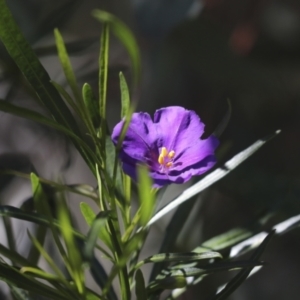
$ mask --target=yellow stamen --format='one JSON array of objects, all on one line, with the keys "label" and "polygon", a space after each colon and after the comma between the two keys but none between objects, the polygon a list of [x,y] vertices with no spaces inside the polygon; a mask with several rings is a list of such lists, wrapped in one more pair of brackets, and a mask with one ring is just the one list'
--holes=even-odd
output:
[{"label": "yellow stamen", "polygon": [[171,159],[174,158],[175,154],[175,151],[171,150],[173,151],[171,151],[168,153],[168,157]]},{"label": "yellow stamen", "polygon": [[164,157],[166,157],[168,154],[167,148],[166,147],[162,147],[161,152],[160,156],[161,155]]},{"label": "yellow stamen", "polygon": [[172,162],[168,162],[168,164],[167,162],[165,166],[168,168],[172,166],[174,164]]},{"label": "yellow stamen", "polygon": [[164,164],[164,156],[161,154],[160,153],[158,160],[159,164],[162,164],[160,165]]},{"label": "yellow stamen", "polygon": [[173,166],[173,159],[175,155],[175,151],[173,150],[172,149],[169,153],[166,147],[162,147],[161,150],[160,154],[158,158],[158,163],[163,166],[161,167],[167,168],[171,168],[169,167]]}]

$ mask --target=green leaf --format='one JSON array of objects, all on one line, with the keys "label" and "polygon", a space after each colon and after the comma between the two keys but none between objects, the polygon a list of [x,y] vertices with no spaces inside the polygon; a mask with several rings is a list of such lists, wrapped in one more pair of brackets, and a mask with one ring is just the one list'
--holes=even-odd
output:
[{"label": "green leaf", "polygon": [[[43,226],[38,226],[37,230],[35,235],[36,235],[37,240],[42,246],[44,244],[46,235],[47,233],[47,227]],[[28,256],[28,260],[34,264],[36,265],[38,263],[40,256],[40,254],[38,250],[32,245],[29,252]]]},{"label": "green leaf", "polygon": [[93,293],[90,293],[86,295],[86,300],[99,300],[100,299],[101,300],[102,298],[100,296],[92,294]]},{"label": "green leaf", "polygon": [[99,112],[101,120],[101,133],[103,141],[103,144],[105,144],[106,130],[106,108],[107,86],[108,70],[109,48],[109,28],[108,24],[104,23],[103,26],[101,36],[100,45],[99,68]]},{"label": "green leaf", "polygon": [[[40,180],[34,173],[31,173],[30,176],[32,187],[33,192],[34,206],[38,214],[45,216],[47,220],[56,245],[61,255],[64,259],[66,255],[63,247],[61,243],[58,231],[54,224],[54,219],[51,212],[51,208],[49,204],[50,199],[46,195],[43,190]],[[28,259],[33,262],[37,263],[36,259],[38,259],[40,252],[44,256],[43,248],[39,244],[43,245],[45,237],[47,231],[47,227],[43,225],[38,227],[37,236],[37,240],[38,244],[33,241],[34,247],[31,248]],[[52,260],[48,261],[49,265],[53,264]]]},{"label": "green leaf", "polygon": [[141,70],[140,55],[137,43],[131,31],[126,24],[113,15],[107,12],[99,10],[93,10],[93,16],[101,22],[109,24],[113,32],[116,36],[122,43],[128,52],[132,63],[133,69],[134,79],[134,83],[137,84],[139,79]]},{"label": "green leaf", "polygon": [[[44,216],[43,215],[32,212],[29,213],[15,207],[10,206],[6,205],[0,205],[0,216],[5,216],[23,220],[31,222],[38,224],[50,226],[50,223],[48,219]],[[86,239],[83,235],[74,229],[72,229],[73,235],[82,240]],[[60,228],[63,226],[57,220],[53,220],[53,225],[58,228]]]},{"label": "green leaf", "polygon": [[85,83],[82,88],[82,93],[85,106],[89,116],[92,122],[94,127],[97,128],[100,126],[101,121],[99,113],[99,110],[96,99],[94,95],[91,87],[89,84]]},{"label": "green leaf", "polygon": [[[100,288],[103,289],[103,288],[107,282],[108,278],[106,273],[104,269],[97,259],[94,256],[91,266],[91,273],[93,277],[93,278]],[[108,292],[108,299],[112,300],[116,300],[118,299],[114,290],[112,286],[111,286]]]},{"label": "green leaf", "polygon": [[13,285],[9,285],[11,293],[14,299],[15,300],[31,300],[31,299],[28,294],[28,292],[22,289],[20,289]]},{"label": "green leaf", "polygon": [[36,268],[30,267],[24,267],[19,271],[22,273],[29,273],[35,277],[42,279],[43,279],[50,282],[53,281],[60,281],[60,278],[52,274],[48,273],[47,273],[44,271]]},{"label": "green leaf", "polygon": [[244,240],[248,238],[254,234],[250,231],[246,229],[240,228],[235,228],[225,233],[212,238],[203,243],[201,246],[202,247],[215,250],[217,251],[220,250],[230,247],[238,243],[239,242]]},{"label": "green leaf", "polygon": [[151,217],[153,213],[155,205],[155,200],[154,193],[152,189],[152,181],[149,175],[149,171],[147,167],[143,165],[138,165],[137,169],[138,179],[138,190],[139,198],[141,209],[141,213],[140,222],[141,226],[145,226]]},{"label": "green leaf", "polygon": [[186,276],[180,275],[172,277],[168,277],[158,280],[157,280],[149,284],[149,285],[147,288],[148,293],[151,293],[159,291],[171,289],[171,290],[185,287],[187,284]]},{"label": "green leaf", "polygon": [[[3,216],[11,217],[24,220],[38,224],[47,225],[49,224],[49,221],[43,216],[39,214],[32,212],[29,213],[15,207],[6,205],[1,205],[0,208],[0,215]],[[58,226],[57,222],[56,225]]]},{"label": "green leaf", "polygon": [[4,0],[0,0],[0,9],[1,13],[0,24],[0,38],[2,41],[8,52],[19,68],[37,95],[42,104],[43,104],[60,124],[69,128],[76,134],[80,134],[75,120],[66,105],[50,82],[50,78],[48,74],[23,36],[12,16]]},{"label": "green leaf", "polygon": [[126,80],[122,72],[120,72],[119,75],[120,81],[121,99],[121,119],[127,116],[130,106],[130,98],[128,86],[126,82]]},{"label": "green leaf", "polygon": [[4,245],[0,244],[0,254],[7,258],[11,260],[12,263],[15,264],[23,266],[34,266],[34,264],[33,264],[24,257],[22,256],[18,253],[17,252],[7,248]]},{"label": "green leaf", "polygon": [[[44,184],[50,187],[51,187],[57,191],[66,191],[78,194],[92,199],[96,202],[98,198],[97,194],[92,186],[85,184],[72,184],[68,185],[62,184],[40,177],[38,177],[39,181]],[[5,174],[9,174],[23,178],[30,179],[30,175],[29,174],[16,171],[12,170],[6,170],[2,173]]]},{"label": "green leaf", "polygon": [[79,107],[72,98],[69,94],[61,85],[56,82],[52,80],[51,79],[51,83],[59,93],[60,93],[67,103],[74,111],[78,116],[81,116],[81,111]]},{"label": "green leaf", "polygon": [[[232,294],[247,278],[254,267],[254,266],[242,270],[226,285],[224,289],[219,292],[213,299],[216,300],[224,300],[228,298],[228,296]],[[250,261],[257,261],[260,257],[264,251],[268,243],[269,243],[275,232],[275,230],[271,231],[268,235],[257,249],[253,254],[251,257]]]},{"label": "green leaf", "polygon": [[147,263],[151,263],[170,262],[186,262],[191,261],[198,262],[201,260],[221,259],[222,257],[221,253],[210,251],[212,252],[206,252],[198,253],[194,252],[180,253],[162,253],[151,256],[145,259],[141,262],[140,261],[139,265]]},{"label": "green leaf", "polygon": [[78,87],[74,72],[73,71],[69,57],[62,37],[57,27],[54,31],[56,45],[60,61],[61,64],[65,75],[68,82],[78,103],[81,103],[81,96]]},{"label": "green leaf", "polygon": [[12,252],[13,251],[16,249],[14,232],[13,229],[11,221],[9,218],[4,217],[3,219],[3,223],[5,228],[6,237],[8,242],[9,249],[10,248]]},{"label": "green leaf", "polygon": [[144,278],[142,273],[139,269],[138,271],[137,269],[135,277],[136,284],[135,289],[137,300],[147,300],[147,292],[146,290]]},{"label": "green leaf", "polygon": [[[173,249],[177,239],[183,227],[184,222],[186,221],[196,202],[198,196],[194,196],[192,200],[185,202],[182,206],[178,207],[167,227],[165,231],[164,238],[159,251],[161,253],[165,252],[169,252]],[[165,264],[155,264],[152,269],[150,277],[150,281],[154,280],[157,275],[165,266]]]},{"label": "green leaf", "polygon": [[81,154],[93,173],[95,175],[95,162],[98,160],[92,159],[93,155],[81,142],[81,134],[74,118],[67,106],[56,89],[51,83],[50,77],[23,36],[12,16],[4,0],[0,0],[0,9],[1,13],[0,24],[0,37],[9,54],[25,77],[36,94],[38,98],[43,105],[50,113],[60,126],[64,127],[73,133],[71,138],[75,146]]},{"label": "green leaf", "polygon": [[36,238],[35,238],[28,232],[29,237],[33,244],[41,255],[42,255],[45,260],[60,279],[64,280],[64,276],[57,265],[55,263],[48,253],[47,252],[39,242]]},{"label": "green leaf", "polygon": [[68,256],[68,260],[70,264],[70,269],[69,270],[70,274],[73,278],[79,294],[82,295],[85,293],[84,276],[83,272],[81,255],[75,242],[75,239],[73,233],[73,228],[72,228],[70,215],[66,204],[63,195],[60,195],[58,205],[58,218],[61,226],[60,228],[64,241],[66,245]]},{"label": "green leaf", "polygon": [[91,226],[93,222],[96,217],[96,215],[92,208],[86,203],[85,202],[81,202],[80,205],[80,209],[83,216],[86,222],[89,226]]},{"label": "green leaf", "polygon": [[147,226],[150,226],[166,214],[183,203],[191,198],[195,195],[201,192],[228,174],[258,150],[267,142],[274,137],[280,133],[280,129],[273,134],[257,141],[249,147],[243,151],[236,155],[231,159],[225,163],[225,165],[219,168],[212,172],[201,180],[181,193],[181,194],[155,214],[152,218],[148,223]]},{"label": "green leaf", "polygon": [[39,178],[33,173],[30,174],[30,175],[32,190],[34,202],[34,205],[37,211],[37,212],[42,213],[43,211],[43,202],[48,200],[47,199],[47,198],[40,183]]},{"label": "green leaf", "polygon": [[93,257],[94,257],[94,250],[97,240],[100,231],[105,230],[105,225],[106,225],[109,214],[108,210],[105,212],[100,212],[97,216],[93,221],[91,225],[91,227],[88,233],[85,245],[83,249],[83,254],[85,259],[89,262],[91,262]]},{"label": "green leaf", "polygon": [[[96,218],[96,214],[88,204],[84,202],[81,202],[80,205],[81,212],[86,222],[89,226],[92,226],[93,223]],[[104,226],[98,233],[98,237],[104,242],[109,249],[113,251],[113,248],[110,236],[106,228]],[[105,253],[109,258],[110,256],[106,251]]]},{"label": "green leaf", "polygon": [[[108,176],[113,179],[114,183],[114,185],[120,194],[123,192],[123,187],[121,171],[118,163],[118,159],[116,159],[116,149],[110,137],[106,136],[106,164],[106,168]],[[123,199],[118,199],[121,200]]]},{"label": "green leaf", "polygon": [[47,298],[51,297],[51,299],[56,300],[69,300],[69,297],[65,296],[65,294],[51,287],[36,280],[25,274],[21,274],[18,270],[4,263],[0,263],[0,279],[10,285],[18,286],[17,287]]}]

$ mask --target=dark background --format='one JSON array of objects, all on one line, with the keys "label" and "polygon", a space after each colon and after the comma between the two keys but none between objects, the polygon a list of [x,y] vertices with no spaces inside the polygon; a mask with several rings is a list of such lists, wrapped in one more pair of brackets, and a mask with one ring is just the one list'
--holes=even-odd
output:
[{"label": "dark background", "polygon": [[[259,138],[282,128],[281,134],[271,141],[267,145],[230,175],[213,186],[206,195],[190,226],[192,239],[184,236],[178,240],[177,249],[188,251],[204,240],[237,226],[246,226],[265,212],[276,212],[275,223],[300,213],[299,189],[300,141],[300,2],[295,0],[276,1],[264,0],[205,0],[201,1],[185,0],[87,0],[83,1],[51,0],[9,0],[8,3],[23,32],[33,46],[47,70],[55,81],[65,84],[64,77],[56,55],[53,39],[53,28],[57,26],[65,37],[79,83],[89,82],[97,91],[97,79],[100,24],[92,18],[90,12],[96,8],[107,10],[122,19],[134,32],[141,50],[142,62],[142,77],[138,88],[132,92],[133,101],[138,101],[138,109],[152,113],[161,106],[180,105],[196,111],[206,125],[206,136],[214,131],[228,110],[228,98],[231,104],[232,112],[229,124],[220,138],[221,144],[218,150],[219,162],[224,162]],[[43,178],[57,178],[57,174],[64,174],[66,181],[92,183],[93,179],[73,148],[64,137],[51,130],[25,120],[0,113],[0,168],[16,168],[27,172],[34,167]],[[298,300],[300,293],[299,231],[295,230],[280,237],[275,237],[262,257],[269,264],[239,288],[229,299],[255,300],[259,299],[286,300]],[[122,70],[130,84],[132,76],[130,62],[125,50],[117,40],[111,37],[108,106],[109,123],[112,127],[119,119],[120,96],[118,73]],[[26,86],[16,67],[1,46],[0,59],[0,96],[7,101],[37,110],[41,110],[26,92]],[[27,184],[20,179],[2,178],[2,202],[18,205],[30,194]],[[206,279],[181,299],[210,299],[216,288],[225,280],[221,275]],[[25,246],[19,241],[23,252]]]}]

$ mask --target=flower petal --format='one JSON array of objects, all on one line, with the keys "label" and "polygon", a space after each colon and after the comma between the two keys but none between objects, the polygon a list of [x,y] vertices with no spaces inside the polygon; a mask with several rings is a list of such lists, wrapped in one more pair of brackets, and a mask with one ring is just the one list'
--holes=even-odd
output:
[{"label": "flower petal", "polygon": [[190,166],[192,166],[198,164],[204,159],[208,156],[214,155],[215,149],[219,146],[219,142],[217,138],[213,136],[211,136],[204,140],[199,139],[192,144],[189,144],[181,153],[177,152],[174,161],[174,165],[173,170],[180,171],[185,169]]},{"label": "flower petal", "polygon": [[[131,120],[122,145],[122,151],[126,153],[129,156],[137,160],[142,162],[146,162],[145,157],[152,150],[157,139],[156,127],[153,122],[149,114],[140,112],[141,113],[134,113]],[[112,135],[112,139],[115,145],[117,144],[124,123],[124,119],[114,127]]]},{"label": "flower petal", "polygon": [[198,116],[194,111],[190,111],[178,106],[170,106],[172,107],[163,108],[156,111],[154,115],[154,123],[157,123],[160,131],[159,134],[163,137],[164,141],[164,145],[169,151],[174,150],[176,154],[182,152],[186,147],[188,145],[195,143],[195,141],[201,137],[204,131],[204,124],[200,120]]},{"label": "flower petal", "polygon": [[[134,113],[123,142],[120,155],[124,172],[136,180],[136,165],[139,163],[144,163],[148,165],[150,175],[153,179],[154,187],[161,187],[167,184],[176,183],[183,183],[187,181],[194,175],[200,175],[209,170],[216,162],[214,152],[219,143],[217,139],[213,136],[203,140],[200,139],[204,131],[204,125],[200,120],[196,113],[177,106],[158,109],[154,115],[154,122],[148,113]],[[114,144],[116,145],[120,136],[124,121],[120,121],[113,130],[112,137]],[[169,152],[173,150],[175,154],[167,157],[161,161],[158,160],[162,147],[166,147]],[[172,164],[167,166],[166,164]]]},{"label": "flower petal", "polygon": [[154,185],[154,187],[161,187],[167,184],[169,184],[174,183],[179,184],[187,182],[190,178],[197,175],[201,175],[206,172],[214,166],[216,162],[216,159],[214,155],[208,155],[202,160],[198,163],[194,165],[190,166],[183,170],[179,171],[173,170],[168,173],[170,174],[163,174],[156,172],[151,172],[150,175],[153,179]]}]

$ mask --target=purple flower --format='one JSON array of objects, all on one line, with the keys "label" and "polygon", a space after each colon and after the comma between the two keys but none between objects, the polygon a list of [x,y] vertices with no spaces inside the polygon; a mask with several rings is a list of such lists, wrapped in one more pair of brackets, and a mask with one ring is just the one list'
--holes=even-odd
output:
[{"label": "purple flower", "polygon": [[[170,106],[172,107],[161,108],[155,112],[153,121],[148,113],[134,113],[133,115],[121,148],[120,155],[124,172],[136,180],[136,164],[147,164],[155,187],[159,187],[173,183],[183,183],[187,181],[194,175],[201,175],[213,167],[216,162],[214,152],[219,142],[213,135],[205,139],[200,139],[204,131],[205,126],[194,111],[190,111],[178,106]],[[124,119],[113,128],[112,139],[116,146],[123,127]]]}]

